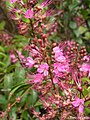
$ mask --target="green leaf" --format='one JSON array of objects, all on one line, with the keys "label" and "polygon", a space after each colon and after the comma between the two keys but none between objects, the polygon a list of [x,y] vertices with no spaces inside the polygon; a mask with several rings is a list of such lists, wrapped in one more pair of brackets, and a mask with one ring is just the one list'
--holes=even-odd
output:
[{"label": "green leaf", "polygon": [[69,5],[69,10],[75,12],[73,11],[78,5],[78,3],[76,2],[72,3],[74,4]]},{"label": "green leaf", "polygon": [[86,114],[90,114],[90,109],[89,108],[85,108],[85,112]]},{"label": "green leaf", "polygon": [[69,26],[71,29],[76,29],[77,27],[77,26],[76,22],[72,21],[70,21]]},{"label": "green leaf", "polygon": [[25,120],[29,120],[28,115],[28,111],[24,110],[22,114],[22,118]]},{"label": "green leaf", "polygon": [[4,95],[0,95],[0,111],[1,109],[6,110],[8,102],[5,97],[7,96]]},{"label": "green leaf", "polygon": [[1,95],[0,96],[0,104],[7,104],[7,100],[6,100],[5,96]]},{"label": "green leaf", "polygon": [[84,18],[84,19],[88,19],[88,16],[89,12],[85,9],[81,9],[80,11]]},{"label": "green leaf", "polygon": [[17,117],[17,113],[16,115],[17,108],[15,107],[13,107],[9,113],[9,119],[12,119],[13,117],[13,120],[18,120],[16,119]]},{"label": "green leaf", "polygon": [[26,84],[23,82],[13,87],[10,93],[9,98],[10,99],[11,98],[13,94],[17,94],[19,92],[23,91],[24,89],[24,91],[30,87],[30,85],[28,84]]},{"label": "green leaf", "polygon": [[86,27],[80,26],[78,30],[79,34],[81,34],[85,33],[88,29]]},{"label": "green leaf", "polygon": [[83,83],[84,82],[88,81],[89,82],[90,81],[88,77],[84,77],[86,78],[82,78]]},{"label": "green leaf", "polygon": [[0,24],[0,30],[3,30],[5,26],[5,21],[2,21]]},{"label": "green leaf", "polygon": [[34,67],[29,70],[34,73],[37,69]]},{"label": "green leaf", "polygon": [[83,92],[84,96],[86,96],[89,92],[85,87]]},{"label": "green leaf", "polygon": [[5,65],[5,63],[0,61],[0,66],[4,67]]},{"label": "green leaf", "polygon": [[38,95],[36,91],[35,90],[31,90],[30,92],[30,96],[28,96],[27,101],[28,104],[30,105],[34,105],[36,102],[38,98]]},{"label": "green leaf", "polygon": [[9,73],[11,74],[6,74],[4,77],[4,89],[11,89],[13,85],[13,73]]},{"label": "green leaf", "polygon": [[89,28],[90,26],[90,19],[88,19],[87,21]]},{"label": "green leaf", "polygon": [[83,43],[82,39],[77,38],[79,39],[75,41],[79,43],[79,44],[83,44]]},{"label": "green leaf", "polygon": [[6,2],[6,8],[9,10],[11,10],[11,8],[14,8],[14,4],[11,4],[9,0],[6,0],[5,4]]},{"label": "green leaf", "polygon": [[76,37],[78,38],[80,35],[80,34],[77,29],[74,29],[73,31]]},{"label": "green leaf", "polygon": [[9,73],[14,69],[15,69],[16,65],[14,64],[15,65],[11,65],[6,68],[6,72]]},{"label": "green leaf", "polygon": [[3,56],[1,57],[6,57],[6,54],[1,52],[0,53],[0,57]]},{"label": "green leaf", "polygon": [[30,23],[30,20],[26,18],[22,17],[22,21],[26,23]]},{"label": "green leaf", "polygon": [[4,48],[1,46],[0,47],[0,52],[5,52]]},{"label": "green leaf", "polygon": [[19,67],[18,66],[15,70],[14,79],[15,84],[19,82],[21,82],[25,80],[25,70],[23,68]]},{"label": "green leaf", "polygon": [[85,35],[84,39],[89,40],[90,38],[90,32],[86,32]]}]

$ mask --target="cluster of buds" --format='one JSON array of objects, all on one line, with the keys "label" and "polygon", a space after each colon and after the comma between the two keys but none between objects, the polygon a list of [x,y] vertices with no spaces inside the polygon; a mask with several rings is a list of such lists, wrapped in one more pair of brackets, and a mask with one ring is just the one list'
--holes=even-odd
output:
[{"label": "cluster of buds", "polygon": [[11,39],[12,41],[12,36],[9,35],[9,34],[2,31],[1,30],[0,37],[0,42],[4,43],[4,44],[9,46],[10,45],[12,44]]},{"label": "cluster of buds", "polygon": [[[38,32],[39,30],[41,34],[44,28],[45,29],[48,31],[51,30],[49,31],[53,33],[52,31],[53,29],[55,33],[57,30],[56,23],[57,25],[56,21],[55,23],[51,21],[51,22],[52,23],[48,24],[44,22],[48,16],[50,17],[54,12],[54,10],[53,9],[47,10],[43,8],[45,8],[51,4],[52,2],[52,0],[47,0],[41,3],[38,3],[37,0],[32,0],[24,2],[21,0],[10,0],[10,3],[14,5],[14,7],[10,7],[9,13],[8,14],[9,18],[14,20],[17,26],[18,32],[19,34],[26,35],[26,33],[30,34],[30,32],[32,36],[34,36],[39,33]],[[19,4],[19,6],[18,7],[15,5]]]}]

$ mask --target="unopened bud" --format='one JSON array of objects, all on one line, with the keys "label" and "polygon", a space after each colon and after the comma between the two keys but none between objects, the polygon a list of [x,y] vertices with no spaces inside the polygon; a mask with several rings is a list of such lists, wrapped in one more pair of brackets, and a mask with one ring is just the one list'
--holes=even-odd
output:
[{"label": "unopened bud", "polygon": [[56,47],[57,45],[57,43],[53,43],[52,46],[52,47]]}]

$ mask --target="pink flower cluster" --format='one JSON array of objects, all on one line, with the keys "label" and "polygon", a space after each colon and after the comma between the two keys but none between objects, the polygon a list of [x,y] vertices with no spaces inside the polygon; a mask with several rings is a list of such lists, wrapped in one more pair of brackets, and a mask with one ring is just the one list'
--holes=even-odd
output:
[{"label": "pink flower cluster", "polygon": [[55,59],[54,62],[55,62],[53,66],[54,66],[54,75],[55,73],[53,80],[54,83],[57,83],[58,82],[60,77],[62,78],[65,72],[67,74],[69,71],[69,65],[64,55],[63,54],[63,50],[59,48],[59,46],[56,47],[53,48],[54,55],[55,53],[54,58]]},{"label": "pink flower cluster", "polygon": [[[78,46],[76,43],[69,41],[62,42],[57,45],[54,43],[51,47],[49,43],[48,42],[47,40],[45,45],[45,43],[46,37],[44,40],[45,34],[41,42],[41,40],[37,38],[35,43],[30,44],[30,45],[25,48],[24,49],[28,51],[29,55],[28,57],[23,57],[25,56],[21,54],[23,53],[17,51],[18,57],[22,66],[31,70],[29,74],[28,72],[28,78],[30,79],[28,83],[32,84],[34,89],[40,93],[39,97],[42,102],[43,106],[47,112],[46,111],[45,117],[43,114],[42,118],[37,112],[38,116],[37,117],[41,119],[43,119],[43,116],[45,119],[52,118],[52,120],[55,116],[57,112],[56,109],[52,108],[52,107],[54,103],[58,111],[61,109],[66,109],[67,107],[70,112],[72,108],[72,113],[77,112],[78,110],[78,114],[83,114],[84,112],[85,102],[86,98],[83,98],[83,91],[82,78],[87,76],[90,77],[90,57],[86,56],[86,54],[82,56],[80,53],[80,50],[78,50]],[[13,55],[11,55],[11,59],[13,59],[16,57]],[[35,69],[34,73],[33,71],[32,73],[32,69]],[[51,110],[53,114],[50,114]],[[48,49],[47,46],[50,46]],[[35,111],[32,112],[36,113]],[[78,96],[81,95],[81,97]],[[81,59],[80,61],[78,60]],[[85,72],[85,76],[84,74]]]}]

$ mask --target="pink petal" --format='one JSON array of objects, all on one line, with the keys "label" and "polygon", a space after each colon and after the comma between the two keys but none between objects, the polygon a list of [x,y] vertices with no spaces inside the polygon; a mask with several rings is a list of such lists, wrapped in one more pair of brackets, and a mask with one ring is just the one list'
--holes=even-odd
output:
[{"label": "pink petal", "polygon": [[37,72],[42,73],[43,71],[43,69],[39,68],[38,67]]},{"label": "pink petal", "polygon": [[33,83],[37,83],[42,81],[43,79],[43,75],[41,74],[36,74],[33,81],[35,82]]},{"label": "pink petal", "polygon": [[73,101],[72,104],[74,107],[78,107],[79,106],[79,102],[77,101]]},{"label": "pink petal", "polygon": [[55,76],[53,79],[53,83],[56,84],[58,83],[58,80]]},{"label": "pink petal", "polygon": [[18,0],[10,0],[11,5],[12,4],[16,2]]},{"label": "pink petal", "polygon": [[79,106],[79,113],[83,113],[84,107],[82,104]]},{"label": "pink petal", "polygon": [[44,72],[44,76],[47,76],[48,75],[48,71],[46,69]]},{"label": "pink petal", "polygon": [[25,18],[33,18],[34,12],[32,10],[28,9],[25,14]]}]

